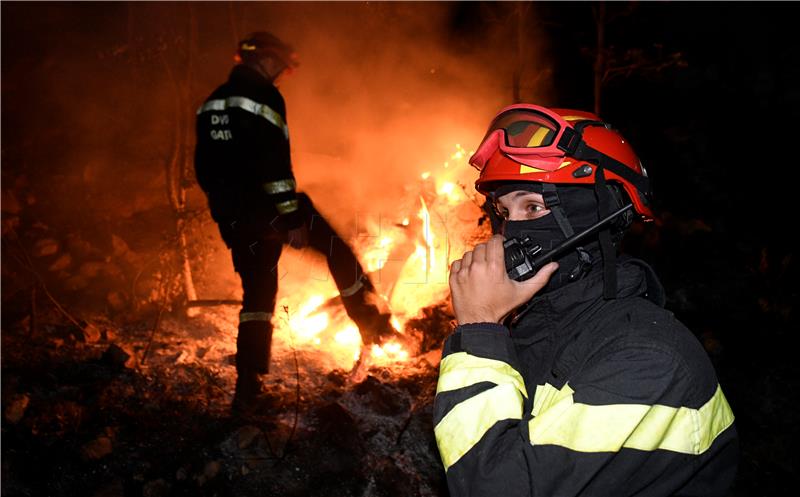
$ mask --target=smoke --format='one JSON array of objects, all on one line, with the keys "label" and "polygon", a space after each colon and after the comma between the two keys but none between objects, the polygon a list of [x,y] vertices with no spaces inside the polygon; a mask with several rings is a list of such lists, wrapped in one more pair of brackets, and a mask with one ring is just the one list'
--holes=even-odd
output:
[{"label": "smoke", "polygon": [[[164,233],[175,233],[166,194],[165,166],[177,144],[180,121],[187,133],[181,155],[191,157],[194,110],[229,73],[236,41],[250,31],[269,30],[296,47],[301,63],[299,70],[280,85],[287,103],[295,175],[300,189],[309,193],[319,209],[344,236],[353,236],[353,220],[368,215],[394,215],[410,188],[418,183],[421,173],[441,166],[460,144],[468,152],[477,146],[493,113],[511,101],[516,42],[509,41],[513,5],[502,3],[479,6],[448,2],[153,2],[34,4],[3,4],[3,169],[26,176],[38,220],[66,231],[90,229],[92,236],[117,232],[135,252],[156,248]],[[189,193],[189,210],[203,210],[206,200],[196,186]],[[454,13],[468,5],[467,27],[454,25]],[[221,244],[212,224],[199,242]],[[534,66],[538,55],[535,43],[531,39],[525,56]],[[480,18],[486,8],[492,16]]]},{"label": "smoke", "polygon": [[[392,222],[417,215],[418,188],[422,173],[442,167],[459,145],[468,151],[476,148],[496,110],[511,102],[511,83],[517,55],[508,39],[508,22],[485,23],[471,19],[481,34],[455,30],[452,21],[457,4],[429,2],[319,3],[233,4],[227,14],[239,36],[258,30],[269,30],[295,47],[301,62],[300,68],[280,85],[286,101],[295,173],[299,188],[309,193],[315,204],[342,236],[349,238],[357,234],[380,237],[373,224],[364,234],[362,220],[379,218]],[[469,167],[457,175],[470,193],[477,173]],[[218,41],[229,61],[231,47],[226,34]],[[290,254],[285,265],[293,273],[297,265]],[[219,81],[223,71],[218,71],[214,81]],[[510,11],[501,11],[508,19]],[[284,278],[282,286],[291,284]]]},{"label": "smoke", "polygon": [[280,85],[287,102],[295,171],[300,187],[308,191],[320,208],[337,222],[353,218],[355,212],[390,213],[396,210],[405,187],[418,181],[420,174],[442,164],[459,144],[468,150],[475,149],[495,111],[508,102],[511,93],[508,63],[503,60],[506,54],[487,45],[471,53],[454,49],[449,32],[453,3],[338,3],[301,3],[241,5],[238,13],[246,22],[244,31],[271,30],[295,46],[302,62],[298,71]]}]

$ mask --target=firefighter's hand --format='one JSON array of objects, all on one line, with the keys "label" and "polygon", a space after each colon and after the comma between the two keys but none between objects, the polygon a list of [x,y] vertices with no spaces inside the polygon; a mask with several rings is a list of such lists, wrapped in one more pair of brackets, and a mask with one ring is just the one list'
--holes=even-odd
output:
[{"label": "firefighter's hand", "polygon": [[505,269],[503,239],[502,235],[495,235],[488,242],[478,245],[471,251],[466,252],[462,259],[452,262],[449,280],[454,311],[459,325],[471,323],[488,322],[499,323],[512,311],[529,300],[544,287],[558,267],[558,263],[552,262],[542,267],[533,278],[520,283],[509,278]]},{"label": "firefighter's hand", "polygon": [[291,247],[296,249],[300,249],[305,248],[308,244],[308,230],[305,222],[303,225],[297,228],[288,231],[288,242]]}]

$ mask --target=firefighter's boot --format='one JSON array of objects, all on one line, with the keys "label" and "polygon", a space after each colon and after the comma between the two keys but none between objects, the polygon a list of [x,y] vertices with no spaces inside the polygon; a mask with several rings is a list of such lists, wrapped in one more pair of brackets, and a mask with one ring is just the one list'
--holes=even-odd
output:
[{"label": "firefighter's boot", "polygon": [[348,315],[352,319],[359,329],[363,346],[353,372],[358,369],[363,370],[369,367],[372,344],[382,345],[387,342],[393,341],[399,343],[411,356],[417,353],[418,345],[415,340],[395,329],[391,322],[391,314],[384,299],[378,295],[369,279],[362,277],[360,288],[356,291],[346,295],[344,291],[341,297]]},{"label": "firefighter's boot", "polygon": [[398,334],[391,324],[391,315],[388,311],[388,307],[386,303],[377,293],[369,280],[362,277],[358,284],[359,288],[352,293],[343,292],[341,296],[344,306],[348,315],[358,327],[364,345],[381,344],[393,338]]},{"label": "firefighter's boot", "polygon": [[253,414],[265,400],[261,379],[260,375],[268,373],[269,369],[272,327],[268,321],[256,320],[240,322],[237,340],[236,365],[237,375],[236,388],[232,405],[232,411],[236,414]]}]

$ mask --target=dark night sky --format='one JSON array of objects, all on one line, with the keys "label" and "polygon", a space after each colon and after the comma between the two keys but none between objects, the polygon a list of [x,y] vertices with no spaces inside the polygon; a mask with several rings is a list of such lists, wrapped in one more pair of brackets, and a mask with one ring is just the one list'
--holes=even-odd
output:
[{"label": "dark night sky", "polygon": [[[800,49],[790,3],[750,2],[643,2],[628,16],[623,15],[607,26],[608,44],[621,50],[636,47],[653,53],[653,45],[660,44],[664,53],[681,53],[687,67],[672,68],[655,75],[638,75],[611,81],[603,99],[604,117],[627,133],[638,148],[654,180],[656,194],[667,208],[685,215],[703,217],[720,229],[785,240],[793,224],[788,210],[799,177],[790,150],[795,139],[796,118],[800,116]],[[540,6],[544,17],[553,21],[546,29],[554,55],[554,79],[568,83],[559,86],[559,105],[591,106],[591,62],[580,56],[580,48],[594,42],[589,5],[582,3],[547,3]],[[625,10],[625,3],[610,3],[609,12]]]}]

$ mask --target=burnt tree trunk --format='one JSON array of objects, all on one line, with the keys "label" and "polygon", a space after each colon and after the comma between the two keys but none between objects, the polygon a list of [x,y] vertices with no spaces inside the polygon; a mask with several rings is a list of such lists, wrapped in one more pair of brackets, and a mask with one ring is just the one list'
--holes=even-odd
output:
[{"label": "burnt tree trunk", "polygon": [[593,89],[594,103],[594,113],[599,116],[601,111],[601,104],[602,88],[606,67],[605,31],[606,19],[606,5],[603,0],[593,7],[594,18],[596,26],[596,49],[594,65],[594,85]]},{"label": "burnt tree trunk", "polygon": [[[194,42],[197,30],[197,25],[193,7],[189,6],[189,33],[186,44],[187,61],[185,78],[181,81],[177,78],[168,57],[162,51],[162,60],[167,74],[173,85],[175,94],[174,103],[174,119],[175,123],[171,157],[166,166],[167,195],[174,213],[181,280],[186,301],[198,300],[194,283],[188,246],[186,210],[187,188],[191,183],[192,155],[190,151],[191,145],[192,113],[190,113],[191,98],[191,83],[193,76]],[[187,314],[193,315],[198,311],[193,308],[187,308]]]}]

